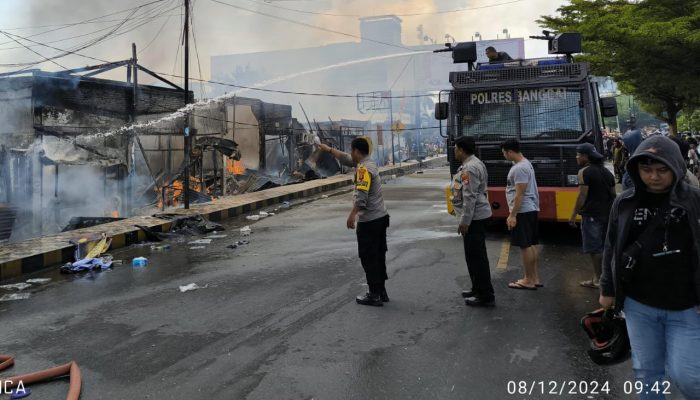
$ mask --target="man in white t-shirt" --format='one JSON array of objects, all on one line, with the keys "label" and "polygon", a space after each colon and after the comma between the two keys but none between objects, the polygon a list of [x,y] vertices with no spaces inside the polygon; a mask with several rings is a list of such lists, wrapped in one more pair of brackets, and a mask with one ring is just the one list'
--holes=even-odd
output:
[{"label": "man in white t-shirt", "polygon": [[507,226],[511,233],[511,245],[520,247],[524,268],[524,278],[518,280],[509,284],[509,288],[518,289],[535,290],[541,286],[538,273],[538,253],[536,247],[539,243],[538,238],[538,230],[539,194],[535,176],[535,172],[530,162],[521,154],[519,142],[513,138],[502,143],[501,149],[505,159],[514,163],[507,177],[506,196],[510,213],[507,219]]}]

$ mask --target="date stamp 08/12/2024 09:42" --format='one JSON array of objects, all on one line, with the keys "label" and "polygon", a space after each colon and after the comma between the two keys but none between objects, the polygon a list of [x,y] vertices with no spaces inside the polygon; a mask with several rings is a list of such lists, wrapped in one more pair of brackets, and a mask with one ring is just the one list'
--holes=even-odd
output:
[{"label": "date stamp 08/12/2024 09:42", "polygon": [[616,388],[608,381],[578,381],[574,380],[566,381],[550,381],[542,380],[540,381],[512,380],[507,382],[507,386],[506,390],[508,395],[515,396],[589,396],[611,395],[618,394],[632,395],[649,394],[656,394],[671,395],[671,385],[669,381],[660,381],[651,383],[647,383],[640,381],[625,381],[620,388]]}]

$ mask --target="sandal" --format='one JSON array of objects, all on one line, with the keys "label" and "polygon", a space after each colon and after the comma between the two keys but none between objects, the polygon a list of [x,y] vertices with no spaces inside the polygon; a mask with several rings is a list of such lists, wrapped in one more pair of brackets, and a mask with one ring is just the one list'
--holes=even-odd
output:
[{"label": "sandal", "polygon": [[508,284],[508,287],[512,289],[523,290],[537,290],[537,286],[527,286],[522,283],[522,281],[518,280],[520,281],[513,282]]},{"label": "sandal", "polygon": [[596,283],[591,280],[587,280],[587,281],[580,282],[580,286],[593,289],[597,289],[599,288],[599,284]]}]

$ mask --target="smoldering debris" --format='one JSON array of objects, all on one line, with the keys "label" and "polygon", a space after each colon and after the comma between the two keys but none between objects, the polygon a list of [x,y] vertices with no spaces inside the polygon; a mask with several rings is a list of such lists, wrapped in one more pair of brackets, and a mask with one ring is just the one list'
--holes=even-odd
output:
[{"label": "smoldering debris", "polygon": [[0,289],[9,290],[14,290],[21,291],[28,288],[32,286],[30,283],[15,283],[17,284],[12,284],[0,285]]},{"label": "smoldering debris", "polygon": [[41,284],[45,284],[50,282],[51,280],[51,278],[35,278],[31,279],[27,279],[26,282],[32,284],[32,283]]},{"label": "smoldering debris", "polygon": [[197,239],[199,240],[192,241],[187,244],[194,245],[205,245],[212,244],[210,243],[214,240],[210,239]]},{"label": "smoldering debris", "polygon": [[0,302],[14,301],[19,300],[25,300],[30,298],[31,294],[32,293],[26,292],[22,292],[20,293],[15,293],[5,294],[1,296],[0,297]]},{"label": "smoldering debris", "polygon": [[239,240],[232,244],[227,246],[226,247],[230,249],[236,249],[242,246],[250,244],[250,241],[248,240]]}]

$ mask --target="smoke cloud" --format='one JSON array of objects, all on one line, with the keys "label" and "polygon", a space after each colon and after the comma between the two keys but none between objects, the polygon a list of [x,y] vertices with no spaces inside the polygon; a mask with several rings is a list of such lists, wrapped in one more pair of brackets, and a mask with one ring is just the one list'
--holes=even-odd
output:
[{"label": "smoke cloud", "polygon": [[[523,37],[540,32],[534,20],[544,14],[551,14],[565,1],[537,0],[335,0],[303,1],[222,0],[235,6],[308,23],[359,36],[358,16],[429,13],[425,15],[403,16],[403,41],[407,46],[420,44],[416,28],[422,24],[424,34],[441,44],[448,33],[459,41],[470,40],[476,31],[485,39],[495,39],[506,28],[512,37]],[[287,22],[226,6],[207,0],[193,0],[196,47],[191,41],[191,75],[198,78],[200,71],[204,79],[210,78],[210,56],[317,46],[333,43],[353,41],[357,39]],[[160,72],[182,74],[182,52],[177,50],[180,43],[182,0],[167,0],[141,8],[120,32],[143,25],[125,34],[109,38],[103,42],[79,52],[93,57],[113,61],[130,58],[132,41],[141,49],[147,48],[138,56],[141,64]],[[108,0],[81,1],[77,0],[4,0],[0,6],[0,25],[1,29],[64,24],[81,21],[148,3],[144,0],[126,0],[119,2]],[[30,39],[42,43],[93,33],[86,36],[48,44],[57,48],[65,49],[110,32],[107,28],[119,23],[118,19],[128,17],[128,12],[104,18],[111,22],[78,25],[44,34],[39,33],[60,27],[43,27],[7,31],[13,34],[24,36],[37,35]],[[4,37],[0,42],[0,64],[37,61],[41,58]],[[69,69],[100,62],[72,55],[55,61]],[[57,55],[57,50],[22,41],[44,56]],[[280,7],[330,14],[350,15],[346,17],[306,14],[284,10]],[[46,70],[59,70],[57,65],[47,61],[39,66]],[[124,70],[118,70],[105,76],[124,80]],[[543,52],[541,43],[528,43],[528,50]],[[458,12],[449,11],[469,8],[477,9]],[[155,82],[144,76],[144,82]],[[4,67],[5,72],[17,67]]]}]

